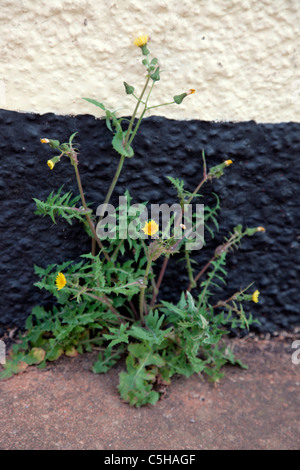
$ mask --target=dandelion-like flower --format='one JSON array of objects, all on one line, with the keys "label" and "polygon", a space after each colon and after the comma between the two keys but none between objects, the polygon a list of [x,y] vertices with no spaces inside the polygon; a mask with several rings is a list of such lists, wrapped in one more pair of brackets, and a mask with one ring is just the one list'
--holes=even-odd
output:
[{"label": "dandelion-like flower", "polygon": [[47,164],[51,171],[54,167],[55,165],[55,164],[52,160],[48,160],[47,163]]},{"label": "dandelion-like flower", "polygon": [[232,164],[233,163],[232,160],[227,160],[224,162],[226,166],[228,166]]},{"label": "dandelion-like flower", "polygon": [[45,138],[41,138],[43,139],[40,139],[41,143],[45,144],[43,143],[49,143],[50,142],[49,139]]},{"label": "dandelion-like flower", "polygon": [[194,89],[190,89],[187,93],[187,95],[189,95],[194,94],[196,90]]},{"label": "dandelion-like flower", "polygon": [[144,228],[142,229],[146,235],[147,235],[151,236],[156,234],[159,228],[158,224],[153,220],[148,221],[150,222],[146,222]]},{"label": "dandelion-like flower", "polygon": [[140,36],[136,38],[135,37],[134,44],[138,47],[142,47],[146,45],[148,41],[148,35],[142,35],[144,36]]},{"label": "dandelion-like flower", "polygon": [[259,226],[259,228],[258,226],[256,230],[259,232],[265,232],[265,228],[261,226]]},{"label": "dandelion-like flower", "polygon": [[60,290],[65,286],[67,282],[65,277],[63,273],[61,272],[59,272],[56,278],[56,281],[55,281],[57,289]]},{"label": "dandelion-like flower", "polygon": [[252,295],[252,300],[253,302],[258,303],[258,298],[260,293],[259,290],[256,290]]}]

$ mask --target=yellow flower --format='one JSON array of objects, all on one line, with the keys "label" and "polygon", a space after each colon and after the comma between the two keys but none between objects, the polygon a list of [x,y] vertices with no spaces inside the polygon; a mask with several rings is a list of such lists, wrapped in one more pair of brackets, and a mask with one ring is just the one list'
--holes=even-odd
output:
[{"label": "yellow flower", "polygon": [[45,138],[41,139],[40,138],[41,143],[49,143],[50,142],[49,139]]},{"label": "yellow flower", "polygon": [[224,162],[226,166],[228,166],[232,164],[233,163],[232,160],[227,160]]},{"label": "yellow flower", "polygon": [[149,222],[146,222],[144,228],[142,229],[146,235],[150,235],[151,236],[155,234],[158,230],[159,226],[158,225],[154,220],[150,220]]},{"label": "yellow flower", "polygon": [[63,273],[59,272],[56,278],[56,281],[55,281],[57,289],[59,290],[63,288],[66,284],[67,282],[65,277]]},{"label": "yellow flower", "polygon": [[136,38],[135,37],[134,43],[136,46],[141,47],[145,46],[147,44],[148,40],[148,35],[143,35],[145,36],[140,36]]},{"label": "yellow flower", "polygon": [[47,164],[51,171],[54,167],[55,165],[55,164],[52,160],[48,160],[47,163]]},{"label": "yellow flower", "polygon": [[261,226],[259,226],[259,228],[258,226],[256,230],[259,232],[265,232],[265,228]]},{"label": "yellow flower", "polygon": [[190,89],[187,93],[187,95],[194,94],[195,93],[195,89]]},{"label": "yellow flower", "polygon": [[258,298],[260,293],[259,290],[256,290],[252,295],[252,300],[253,302],[258,303]]}]

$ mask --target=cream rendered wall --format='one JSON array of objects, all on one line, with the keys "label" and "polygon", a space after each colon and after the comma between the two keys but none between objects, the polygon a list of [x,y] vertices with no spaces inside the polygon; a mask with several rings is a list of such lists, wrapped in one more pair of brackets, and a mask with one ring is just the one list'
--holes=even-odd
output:
[{"label": "cream rendered wall", "polygon": [[156,109],[154,114],[177,119],[229,120],[238,121],[253,119],[259,122],[299,121],[300,95],[299,48],[300,0],[109,0],[0,0],[0,108],[25,112],[69,114],[94,114],[101,117],[101,111],[80,99],[86,96],[103,102],[111,109],[120,108],[119,115],[131,114],[136,100],[124,94],[123,80],[135,86],[137,91],[142,88],[144,69],[141,64],[142,54],[132,42],[137,35],[147,34],[151,35],[150,53],[159,58],[163,73],[153,92],[152,105],[161,103],[191,88],[195,88],[197,93],[186,98],[182,105]]}]

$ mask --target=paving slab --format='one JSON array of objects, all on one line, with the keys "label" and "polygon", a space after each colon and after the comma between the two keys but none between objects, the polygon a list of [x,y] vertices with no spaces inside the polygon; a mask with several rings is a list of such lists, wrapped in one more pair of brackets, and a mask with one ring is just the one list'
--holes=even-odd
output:
[{"label": "paving slab", "polygon": [[300,365],[292,362],[292,344],[300,335],[281,334],[277,337],[261,339],[251,336],[242,339],[232,338],[229,342],[237,356],[250,366],[248,370],[225,365],[225,376],[215,386],[197,374],[189,378],[175,377],[160,401],[154,406],[150,405],[140,408],[133,408],[122,402],[117,390],[118,375],[124,368],[123,360],[105,375],[94,375],[90,369],[97,355],[97,351],[72,358],[64,357],[42,369],[31,367],[19,375],[0,382],[0,449],[5,450],[188,450],[213,449],[300,449]]}]

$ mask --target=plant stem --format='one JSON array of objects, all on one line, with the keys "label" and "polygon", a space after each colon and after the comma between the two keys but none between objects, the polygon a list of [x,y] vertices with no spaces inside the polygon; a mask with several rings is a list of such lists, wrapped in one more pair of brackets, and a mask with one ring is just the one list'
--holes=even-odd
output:
[{"label": "plant stem", "polygon": [[175,101],[173,101],[171,102],[165,103],[157,105],[152,106],[147,108],[149,110],[151,109],[160,107],[170,105],[175,103]]},{"label": "plant stem", "polygon": [[167,254],[164,259],[161,269],[158,279],[156,283],[156,293],[154,290],[152,297],[150,305],[152,306],[155,304],[162,281],[167,267],[170,255],[168,254]]},{"label": "plant stem", "polygon": [[132,96],[137,100],[144,104],[145,104],[145,102],[141,100],[139,100],[139,98],[133,93],[132,92]]},{"label": "plant stem", "polygon": [[110,199],[115,187],[122,169],[124,162],[125,158],[126,157],[122,155],[120,158],[118,166],[115,174],[108,191],[105,199],[104,202],[105,207],[104,208],[104,212],[105,212],[107,204],[109,203]]},{"label": "plant stem", "polygon": [[86,295],[107,305],[110,310],[114,313],[116,317],[118,317],[121,323],[125,323],[124,322],[123,318],[130,321],[134,321],[133,320],[120,314],[113,306],[109,299],[103,294],[103,297],[100,297],[96,295],[88,293],[89,292],[83,292],[83,295]]},{"label": "plant stem", "polygon": [[[218,268],[215,265],[211,273],[211,275],[207,281],[204,288],[201,293],[201,296],[197,304],[197,308],[198,310],[200,309],[205,298],[205,295],[207,291],[209,286],[211,283],[216,271],[217,271]],[[208,264],[207,268],[211,263],[211,260],[206,264]],[[202,275],[202,272],[201,273]]]},{"label": "plant stem", "polygon": [[141,122],[147,109],[145,105],[145,108],[142,113],[138,121],[130,138],[128,142],[128,145],[130,145],[134,138],[137,132]]},{"label": "plant stem", "polygon": [[117,247],[115,249],[111,257],[111,260],[114,261],[115,261],[119,250],[120,250],[121,247],[124,242],[124,239],[122,239],[119,243]]},{"label": "plant stem", "polygon": [[[81,180],[78,168],[77,156],[75,155],[72,160],[73,160],[74,167],[77,181],[78,187],[80,193],[82,204],[85,210],[85,211],[89,212],[89,210],[86,203],[85,198],[83,191]],[[107,254],[101,241],[98,237],[93,223],[89,214],[88,212],[85,216],[94,238],[97,243],[99,247],[103,252],[104,255],[108,262],[109,260],[110,262],[110,258],[108,254]],[[95,246],[96,245],[92,244],[92,251],[95,250]],[[91,254],[95,255],[95,252]]]},{"label": "plant stem", "polygon": [[[148,101],[152,91],[155,84],[155,81],[153,81],[151,86],[147,97],[145,102],[143,102],[144,106],[144,109],[138,121],[130,138],[129,137],[128,145],[130,145],[134,138],[139,128],[141,122],[146,112],[149,108],[147,106]],[[149,78],[150,80],[150,77]],[[149,83],[149,80],[148,81]],[[148,86],[148,83],[147,84]],[[146,91],[146,88],[145,89]]]},{"label": "plant stem", "polygon": [[141,102],[143,96],[148,86],[150,79],[150,75],[147,75],[147,78],[143,89],[137,103],[130,121],[127,131],[125,139],[124,147],[126,150],[127,143],[128,143],[131,131],[134,121],[136,115]]},{"label": "plant stem", "polygon": [[133,314],[136,320],[138,320],[138,316],[139,317],[135,307],[132,301],[130,299],[128,302],[132,311]]},{"label": "plant stem", "polygon": [[197,282],[204,273],[215,259],[216,258],[215,254],[205,265],[193,280],[194,280],[194,286],[192,282],[191,281],[188,287],[187,291],[190,292],[192,288],[196,287],[196,284]]},{"label": "plant stem", "polygon": [[191,288],[192,288],[196,286],[196,283],[193,276],[193,270],[191,264],[191,262],[188,250],[186,248],[185,251],[185,256],[187,268],[188,274],[189,279]]},{"label": "plant stem", "polygon": [[[136,105],[132,116],[128,127],[124,143],[124,147],[126,150],[127,145],[130,145],[136,132],[136,130],[129,143],[129,139],[132,127],[139,107],[143,96],[147,88],[150,78],[150,74],[147,78],[147,79],[139,99]],[[109,203],[110,199],[115,187],[121,172],[124,162],[125,158],[126,157],[122,155],[120,158],[118,166],[115,174],[108,191],[104,201],[104,212],[105,212],[107,204]]]},{"label": "plant stem", "polygon": [[224,301],[220,300],[214,305],[207,308],[206,310],[208,310],[211,308],[216,308],[226,306],[226,305],[228,302],[236,300],[238,296],[242,294],[246,291],[252,286],[253,282],[248,285],[248,286],[241,290],[236,292],[231,296],[225,300]]},{"label": "plant stem", "polygon": [[149,274],[151,267],[152,262],[152,258],[149,258],[148,261],[145,271],[140,293],[140,300],[139,304],[140,316],[141,322],[143,326],[145,325],[144,318],[144,311],[145,307],[144,304],[145,295],[145,291],[147,287],[147,283]]},{"label": "plant stem", "polygon": [[[150,305],[152,306],[155,304],[159,289],[163,279],[168,263],[170,255],[167,255],[164,260],[159,276],[158,280],[156,284],[157,288],[157,293],[153,292],[152,300],[151,301]],[[203,177],[199,184],[194,191],[190,197],[187,202],[187,204],[190,204],[192,200],[196,195],[199,191],[202,186],[208,179],[206,168],[205,159],[204,161],[204,166]],[[182,215],[184,209],[182,206],[182,211],[181,213],[175,222],[175,226],[176,226],[176,222],[179,220]]]},{"label": "plant stem", "polygon": [[[151,279],[152,289],[153,287],[153,292],[157,293],[157,287],[155,282],[155,278],[154,278],[152,266],[151,267],[150,271],[152,275]],[[142,238],[141,241],[146,257],[147,257],[147,246]]]}]

